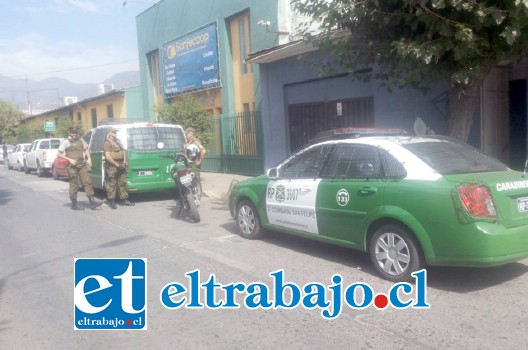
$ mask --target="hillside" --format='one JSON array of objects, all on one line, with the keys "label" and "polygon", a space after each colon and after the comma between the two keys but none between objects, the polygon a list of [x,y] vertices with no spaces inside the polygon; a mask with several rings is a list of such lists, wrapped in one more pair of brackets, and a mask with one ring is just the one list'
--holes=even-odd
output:
[{"label": "hillside", "polygon": [[[0,75],[0,99],[9,102],[14,108],[25,111],[32,110],[45,110],[54,109],[63,106],[65,97],[76,97],[80,100],[98,95],[98,84],[77,84],[61,78],[49,78],[39,81],[28,79],[14,79],[6,77]],[[107,84],[113,84],[116,89],[135,86],[139,85],[139,71],[127,71],[115,75],[100,83]]]}]

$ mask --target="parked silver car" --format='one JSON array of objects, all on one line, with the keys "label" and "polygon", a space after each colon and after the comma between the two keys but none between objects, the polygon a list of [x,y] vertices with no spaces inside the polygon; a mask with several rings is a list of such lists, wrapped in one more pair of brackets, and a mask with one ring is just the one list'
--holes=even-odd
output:
[{"label": "parked silver car", "polygon": [[8,169],[16,169],[21,172],[24,168],[24,164],[26,153],[28,152],[31,145],[30,143],[23,143],[15,146],[13,150],[8,155],[7,163]]}]

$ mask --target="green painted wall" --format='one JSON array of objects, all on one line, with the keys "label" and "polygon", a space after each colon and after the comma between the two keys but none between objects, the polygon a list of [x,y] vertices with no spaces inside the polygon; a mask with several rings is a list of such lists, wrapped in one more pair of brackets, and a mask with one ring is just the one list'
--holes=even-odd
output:
[{"label": "green painted wall", "polygon": [[[234,113],[234,106],[232,69],[228,28],[227,24],[231,18],[249,10],[251,53],[278,45],[278,34],[266,32],[266,28],[257,24],[261,20],[272,22],[270,28],[277,28],[279,7],[283,5],[285,0],[162,0],[136,17],[140,66],[140,77],[144,109],[151,121],[155,119],[153,111],[154,99],[152,83],[148,67],[148,54],[153,51],[160,50],[160,60],[162,60],[161,50],[163,45],[199,28],[209,23],[216,22],[218,30],[219,69],[222,88],[222,113]],[[260,98],[259,93],[260,79],[258,67],[254,67],[255,100],[256,106],[260,106]],[[164,74],[160,70],[160,78]]]},{"label": "green painted wall", "polygon": [[126,104],[127,118],[131,121],[149,121],[150,119],[147,111],[145,111],[142,96],[142,90],[141,86],[132,87],[123,89],[125,93],[126,99],[125,98]]}]

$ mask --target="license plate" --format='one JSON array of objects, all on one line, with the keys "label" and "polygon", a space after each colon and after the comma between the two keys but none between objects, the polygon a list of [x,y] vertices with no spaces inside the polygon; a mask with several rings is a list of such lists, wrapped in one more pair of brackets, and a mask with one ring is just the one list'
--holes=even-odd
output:
[{"label": "license plate", "polygon": [[519,212],[528,212],[528,197],[517,198],[517,203]]},{"label": "license plate", "polygon": [[187,187],[191,185],[192,181],[192,179],[191,175],[185,175],[180,178],[180,182],[185,186]]},{"label": "license plate", "polygon": [[153,175],[153,171],[151,170],[144,170],[142,171],[138,171],[138,176],[149,176]]}]

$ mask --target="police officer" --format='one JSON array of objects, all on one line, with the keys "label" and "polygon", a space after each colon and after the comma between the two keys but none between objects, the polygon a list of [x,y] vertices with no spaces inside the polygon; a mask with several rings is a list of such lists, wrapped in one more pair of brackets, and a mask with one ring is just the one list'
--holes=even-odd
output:
[{"label": "police officer", "polygon": [[109,204],[112,209],[117,209],[116,203],[115,203],[117,192],[119,192],[119,197],[123,200],[123,204],[127,206],[133,206],[134,204],[128,200],[128,194],[126,176],[128,165],[127,156],[124,148],[117,136],[117,130],[112,127],[109,127],[107,133],[107,138],[103,145],[103,150],[105,158],[106,188]]},{"label": "police officer", "polygon": [[69,136],[64,140],[61,143],[58,150],[57,156],[68,161],[67,169],[69,176],[69,194],[72,204],[72,210],[80,210],[84,209],[77,204],[77,194],[79,187],[79,177],[84,186],[84,190],[90,202],[90,208],[94,209],[103,204],[94,199],[94,191],[91,180],[88,174],[92,166],[91,157],[89,152],[88,145],[84,140],[79,138],[77,126],[71,126],[69,129]]},{"label": "police officer", "polygon": [[200,141],[196,137],[196,133],[195,129],[190,127],[185,130],[185,137],[187,142],[182,146],[184,153],[187,146],[192,144],[196,145],[199,149],[199,153],[197,158],[194,162],[195,173],[197,178],[198,182],[200,182],[200,171],[201,165],[205,157],[206,153],[206,149],[202,145]]}]

